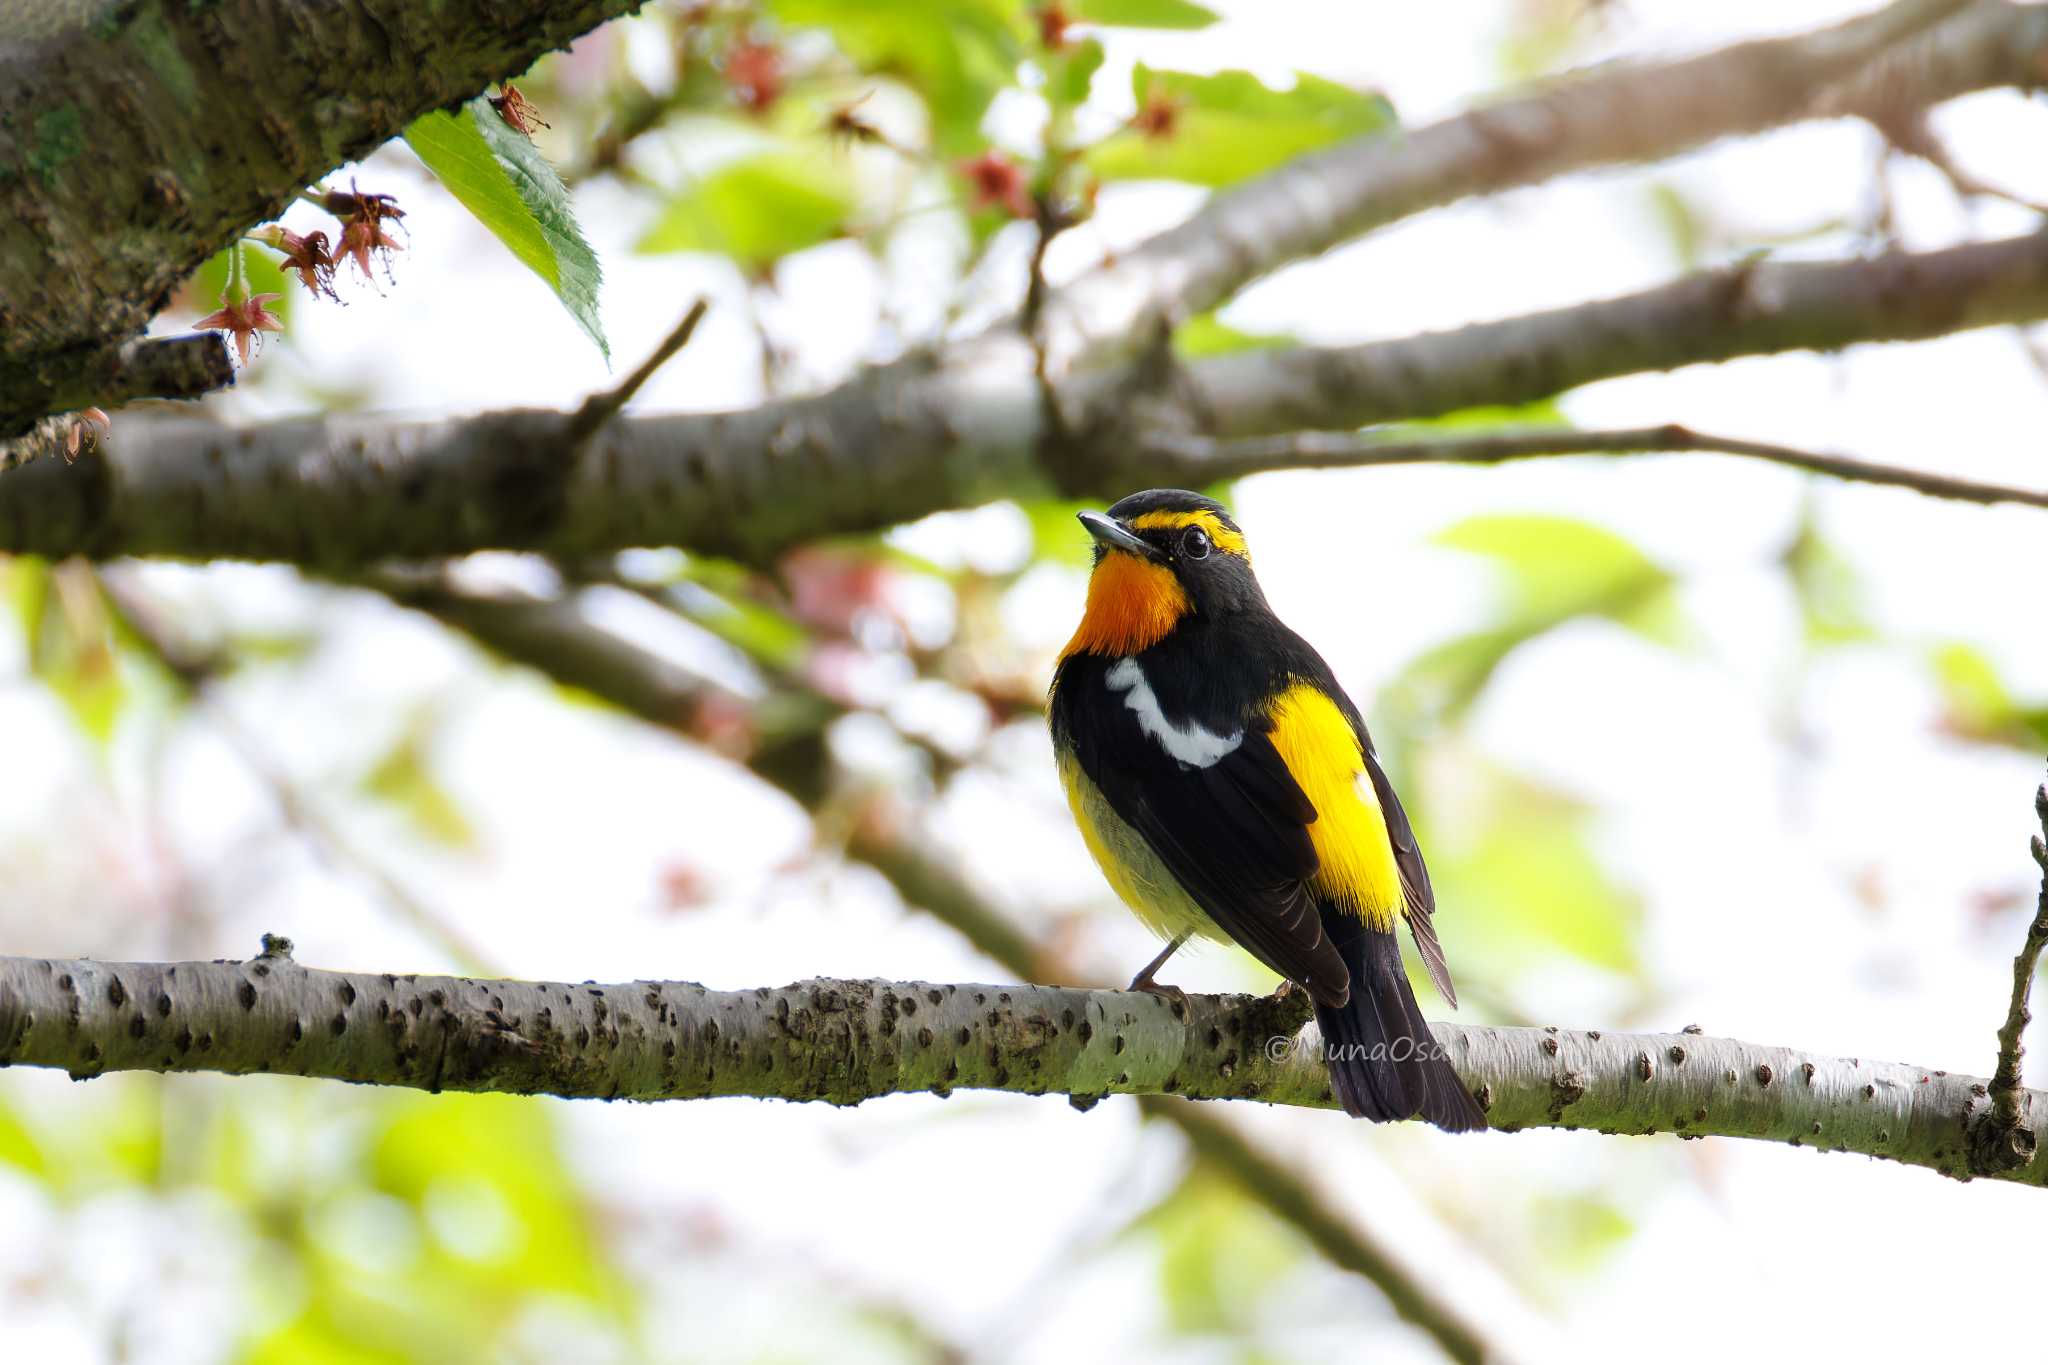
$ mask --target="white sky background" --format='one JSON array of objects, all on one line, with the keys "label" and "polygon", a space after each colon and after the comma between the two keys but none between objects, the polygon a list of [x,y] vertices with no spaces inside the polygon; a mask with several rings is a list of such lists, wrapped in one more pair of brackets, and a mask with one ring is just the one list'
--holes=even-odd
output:
[{"label": "white sky background", "polygon": [[[1939,702],[1913,647],[1959,638],[1985,648],[2020,695],[2048,695],[2048,523],[2039,512],[1944,505],[1903,492],[1822,486],[1822,526],[1853,558],[1893,648],[1830,656],[1791,699],[1799,620],[1774,563],[1813,484],[1792,472],[1707,458],[1273,475],[1245,481],[1237,504],[1275,607],[1320,647],[1361,701],[1417,650],[1469,627],[1486,611],[1485,580],[1429,537],[1474,512],[1549,511],[1614,527],[1680,576],[1697,643],[1676,652],[1591,624],[1518,652],[1493,686],[1474,731],[1491,756],[1595,803],[1606,865],[1644,898],[1649,972],[1666,987],[1660,1018],[1625,1021],[1987,1073],[2022,915],[1973,913],[1977,893],[2031,888],[2029,796],[2042,770],[2024,755],[1957,745],[1934,732]],[[1873,1360],[1951,1349],[1958,1306],[2030,1301],[2040,1193],[1757,1144],[1539,1133],[1464,1139],[1346,1125],[1326,1115],[1256,1111],[1249,1121],[1504,1323],[1536,1359],[1721,1356],[1729,1335],[1831,1359],[1848,1333]],[[315,781],[379,751],[422,701],[447,709],[438,769],[483,829],[484,856],[460,861],[408,847],[380,816],[350,824],[512,973],[576,979],[667,975],[736,987],[824,974],[985,980],[996,971],[864,877],[785,867],[806,845],[798,813],[724,765],[624,722],[561,707],[540,684],[487,670],[434,628],[372,606],[330,606],[310,677],[237,687],[232,703],[291,770]],[[908,1304],[963,1341],[1006,1342],[997,1359],[1087,1358],[1157,1348],[1152,1266],[1126,1248],[1062,1268],[1058,1257],[1171,1183],[1181,1160],[1168,1134],[1137,1132],[1133,1107],[966,1095],[832,1110],[747,1103],[563,1107],[591,1187],[653,1219],[713,1217],[770,1266],[791,1259]],[[1654,285],[1677,269],[1645,189],[1663,178],[1748,232],[1791,232],[1860,213],[1870,193],[1872,134],[1841,123],[1733,143],[1645,172],[1604,173],[1428,214],[1260,284],[1225,315],[1234,325],[1335,342],[1459,324]],[[291,934],[309,963],[384,970],[447,965],[367,889],[303,856],[222,869],[275,816],[227,751],[201,741],[177,754],[169,834],[230,914],[195,943],[164,918],[166,863],[133,828],[134,789],[109,802],[51,705],[17,682],[18,644],[0,637],[0,888],[8,951],[109,955],[251,952],[259,929]],[[544,290],[439,193],[399,150],[362,171],[363,187],[399,192],[412,233],[387,296],[298,310],[294,336],[258,360],[278,374],[221,405],[247,417],[293,410],[290,375],[368,386],[379,408],[434,410],[573,403],[612,378]],[[1669,422],[2015,483],[2048,483],[2048,392],[2010,334],[1988,331],[1923,345],[1757,360],[1592,385],[1565,406],[1585,426]],[[1130,60],[1197,70],[1243,65],[1278,83],[1295,68],[1385,90],[1411,125],[1458,109],[1497,85],[1500,6],[1355,4],[1260,4],[1201,34],[1113,34],[1097,98],[1126,101]],[[715,306],[693,345],[643,392],[640,410],[740,406],[759,397],[760,369],[736,278],[702,259],[630,255],[651,206],[597,182],[579,204],[607,271],[604,315],[621,372],[653,346],[700,290]],[[999,772],[950,804],[947,831],[975,843],[989,882],[1027,912],[1108,905],[1052,783],[1048,746],[1037,735],[1002,737]],[[785,267],[778,329],[808,379],[834,379],[864,358],[886,290],[854,250],[822,248]],[[1683,53],[1746,35],[1809,28],[1865,5],[1644,1],[1618,6],[1600,57]],[[1936,118],[1966,165],[1992,182],[2048,200],[2048,112],[2012,94],[1962,100]],[[1328,1272],[1274,1305],[1283,1349],[1433,1358],[1356,1283]],[[792,1325],[744,1322],[774,1282],[684,1260],[662,1265],[675,1320],[761,1345]],[[152,581],[211,613],[288,625],[306,610],[288,574],[236,569],[158,572]],[[1559,1272],[1538,1195],[1596,1191],[1636,1221],[1637,1235],[1589,1273]],[[1933,174],[1909,167],[1896,177],[1904,238],[1919,247],[2030,227],[2019,209],[1957,206]],[[1070,274],[1188,210],[1186,191],[1107,190],[1099,221],[1058,243],[1051,266]],[[85,1280],[129,1254],[0,1176],[0,1200]],[[0,1357],[97,1341],[88,1306],[0,1312]],[[1079,577],[1046,573],[1017,594],[1018,634],[1050,655],[1080,609]],[[1022,552],[1012,518],[942,517],[907,538],[937,556]],[[1604,986],[1560,972],[1516,1003],[1562,1025],[1612,1025]],[[710,876],[714,904],[679,915],[661,909],[661,870],[680,860]],[[1136,969],[1150,945],[1108,909],[1087,944],[1111,968]],[[7,1093],[64,1110],[103,1101],[60,1076],[7,1076]],[[1180,960],[1189,987],[1242,985],[1243,968],[1218,952]],[[1000,1229],[960,1255],[942,1250],[951,1228]],[[1793,249],[1838,255],[1855,245],[1839,233]],[[47,840],[49,811],[66,802],[66,842]],[[1509,1269],[1494,1283],[1465,1239]],[[1457,906],[1439,916],[1455,962]],[[40,1256],[35,1236],[0,1258]]]}]

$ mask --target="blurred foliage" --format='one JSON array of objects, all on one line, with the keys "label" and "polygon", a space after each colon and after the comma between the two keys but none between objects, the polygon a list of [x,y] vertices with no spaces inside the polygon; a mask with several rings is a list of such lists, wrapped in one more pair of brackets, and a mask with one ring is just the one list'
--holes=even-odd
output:
[{"label": "blurred foliage", "polygon": [[55,566],[34,557],[17,557],[0,561],[7,599],[25,640],[30,674],[64,705],[81,732],[104,752],[131,693],[113,621],[89,568],[77,561]]},{"label": "blurred foliage", "polygon": [[640,252],[707,252],[731,257],[751,275],[759,275],[781,257],[842,235],[854,205],[854,188],[846,163],[822,148],[782,147],[748,154],[700,177],[671,198],[637,245]]},{"label": "blurred foliage", "polygon": [[1990,658],[1977,648],[1963,642],[1951,642],[1932,649],[1930,662],[1946,708],[1945,722],[1951,732],[1962,738],[2014,747],[2035,755],[2048,750],[2048,701],[2021,702],[2010,693]]},{"label": "blurred foliage", "polygon": [[1222,188],[1260,174],[1299,156],[1354,137],[1391,129],[1396,119],[1385,97],[1298,72],[1290,89],[1276,91],[1248,72],[1231,71],[1202,75],[1156,70],[1138,63],[1131,82],[1140,113],[1139,125],[1106,139],[1087,153],[1087,164],[1105,180],[1165,179]]},{"label": "blurred foliage", "polygon": [[1298,1233],[1282,1225],[1223,1178],[1196,1165],[1173,1190],[1133,1226],[1132,1233],[1154,1239],[1159,1257],[1159,1288],[1171,1331],[1185,1336],[1243,1335],[1263,1318],[1279,1283],[1305,1259],[1308,1248]]},{"label": "blurred foliage", "polygon": [[1386,690],[1381,704],[1400,718],[1396,728],[1420,734],[1460,721],[1502,664],[1515,649],[1572,621],[1593,617],[1612,621],[1657,642],[1670,644],[1680,637],[1672,577],[1623,537],[1591,524],[1560,517],[1529,515],[1488,515],[1463,521],[1438,534],[1438,544],[1484,558],[1493,569],[1500,600],[1492,622],[1433,647],[1403,668]]}]

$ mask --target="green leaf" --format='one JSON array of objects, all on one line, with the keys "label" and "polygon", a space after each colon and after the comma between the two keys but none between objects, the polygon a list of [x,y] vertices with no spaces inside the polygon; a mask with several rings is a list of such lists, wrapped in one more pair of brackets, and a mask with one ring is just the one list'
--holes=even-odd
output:
[{"label": "green leaf", "polygon": [[1204,6],[1185,0],[1077,0],[1070,11],[1073,21],[1121,27],[1194,30],[1204,28],[1216,22],[1218,15]]},{"label": "green leaf", "polygon": [[428,752],[431,726],[424,720],[412,726],[363,779],[360,787],[364,794],[397,807],[419,833],[432,841],[453,847],[469,847],[475,843],[475,830],[464,813],[433,773]]},{"label": "green leaf", "polygon": [[1457,906],[1460,952],[1473,960],[1475,976],[1502,978],[1538,969],[1546,949],[1616,972],[1632,974],[1638,970],[1637,937],[1642,912],[1636,898],[1613,885],[1586,842],[1592,821],[1587,807],[1557,792],[1497,770],[1487,770],[1483,780],[1484,799],[1462,809],[1456,828],[1432,827],[1425,836],[1440,904]]},{"label": "green leaf", "polygon": [[6,1103],[0,1103],[0,1163],[45,1180],[50,1176],[50,1163],[36,1135],[20,1117]]},{"label": "green leaf", "polygon": [[2025,705],[2016,700],[1999,675],[1991,659],[1973,646],[1953,641],[1934,650],[1930,662],[1945,703],[1947,728],[1964,738],[2016,747],[2035,754],[2048,747],[2048,705]]},{"label": "green leaf", "polygon": [[1396,122],[1386,98],[1303,73],[1287,91],[1273,90],[1246,71],[1227,71],[1207,76],[1153,70],[1139,63],[1132,81],[1139,107],[1164,99],[1176,108],[1171,129],[1156,135],[1132,128],[1108,138],[1086,153],[1086,164],[1104,179],[1167,179],[1221,187],[1258,175],[1294,158],[1344,140],[1386,130]]},{"label": "green leaf", "polygon": [[[30,672],[68,710],[78,729],[104,752],[131,695],[110,615],[89,570],[82,565],[52,566],[37,558],[19,557],[7,562],[8,596],[25,635]],[[68,583],[59,583],[59,574],[72,575]]]},{"label": "green leaf", "polygon": [[1475,703],[1502,662],[1519,646],[1581,616],[1602,616],[1657,642],[1671,644],[1682,638],[1673,577],[1627,540],[1603,528],[1565,518],[1521,515],[1489,515],[1467,519],[1438,534],[1437,543],[1484,557],[1497,567],[1502,588],[1502,606],[1494,622],[1431,648],[1408,664],[1383,691],[1382,704],[1398,721],[1395,729],[1421,733],[1455,722]]},{"label": "green leaf", "polygon": [[503,121],[484,98],[471,101],[459,114],[434,111],[415,121],[404,134],[409,145],[445,188],[552,290],[608,361],[609,353],[599,314],[600,267],[573,216],[570,192],[530,139]]},{"label": "green leaf", "polygon": [[1878,637],[1868,615],[1862,586],[1852,565],[1822,534],[1813,514],[1812,499],[1808,499],[1798,531],[1781,558],[1800,607],[1807,644],[1816,650],[1867,642]]},{"label": "green leaf", "polygon": [[997,92],[1013,85],[1030,27],[1018,0],[773,0],[769,8],[785,25],[818,27],[828,31],[842,51],[864,72],[896,77],[923,96],[932,116],[936,154],[949,158],[972,154],[983,146],[982,120]]},{"label": "green leaf", "polygon": [[1504,514],[1472,517],[1436,535],[1436,543],[1487,558],[1500,567],[1510,616],[1554,623],[1580,614],[1599,614],[1633,626],[1648,627],[1643,601],[1671,589],[1673,578],[1624,537],[1601,527],[1562,516]]},{"label": "green leaf", "polygon": [[854,205],[854,188],[845,162],[818,151],[771,150],[732,161],[697,179],[669,201],[659,218],[637,244],[636,249],[649,254],[684,251],[710,252],[732,257],[751,273],[759,273],[782,257],[840,236]]},{"label": "green leaf", "polygon": [[1190,318],[1175,329],[1171,343],[1177,357],[1190,360],[1251,350],[1281,348],[1296,344],[1297,339],[1287,334],[1257,334],[1244,332],[1218,321],[1214,313],[1203,313]]},{"label": "green leaf", "polygon": [[1101,42],[1094,38],[1088,38],[1050,55],[1046,60],[1047,69],[1046,98],[1056,108],[1071,108],[1084,103],[1089,95],[1094,75],[1103,63],[1105,54]]}]

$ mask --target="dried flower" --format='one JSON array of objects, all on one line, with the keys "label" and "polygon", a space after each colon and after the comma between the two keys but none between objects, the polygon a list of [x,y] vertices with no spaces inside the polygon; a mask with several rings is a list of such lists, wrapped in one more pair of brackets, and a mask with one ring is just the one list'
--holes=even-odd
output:
[{"label": "dried flower", "polygon": [[95,445],[111,432],[111,418],[99,407],[89,407],[80,411],[67,432],[65,443],[67,464],[74,461],[88,442]]},{"label": "dried flower", "polygon": [[748,41],[740,43],[727,52],[724,67],[725,80],[745,107],[756,112],[764,111],[779,98],[785,87],[785,75],[780,51],[772,45]]},{"label": "dried flower", "polygon": [[321,197],[321,202],[328,211],[344,221],[361,218],[380,222],[387,219],[403,219],[406,215],[398,206],[394,196],[380,193],[362,193],[352,177],[350,191],[327,191]]},{"label": "dried flower", "polygon": [[1036,215],[1024,168],[991,149],[978,157],[959,163],[958,172],[969,181],[975,209],[998,207],[1016,218],[1029,219]]},{"label": "dried flower", "polygon": [[241,364],[246,367],[250,358],[250,342],[258,331],[282,332],[282,324],[266,307],[267,303],[282,296],[272,293],[264,293],[237,299],[224,294],[222,308],[194,323],[195,328],[225,330],[231,334]]},{"label": "dried flower", "polygon": [[1184,103],[1181,99],[1153,86],[1148,92],[1145,100],[1130,122],[1132,127],[1150,140],[1162,140],[1172,137],[1177,130]]},{"label": "dried flower", "polygon": [[1051,3],[1037,10],[1036,15],[1042,44],[1049,50],[1057,51],[1067,46],[1066,30],[1073,21],[1071,16],[1059,3]]},{"label": "dried flower", "polygon": [[373,253],[380,251],[398,251],[404,249],[384,229],[382,223],[372,218],[359,218],[348,222],[344,226],[336,258],[353,259],[364,276],[369,279],[372,275],[370,259]]},{"label": "dried flower", "polygon": [[511,82],[501,83],[501,95],[489,98],[490,105],[507,124],[530,138],[535,126],[551,128],[551,124],[540,118],[535,108]]},{"label": "dried flower", "polygon": [[284,253],[285,258],[280,264],[282,269],[296,271],[308,292],[317,295],[324,294],[339,301],[331,285],[337,260],[330,250],[328,234],[318,230],[302,235],[274,223],[250,236]]}]

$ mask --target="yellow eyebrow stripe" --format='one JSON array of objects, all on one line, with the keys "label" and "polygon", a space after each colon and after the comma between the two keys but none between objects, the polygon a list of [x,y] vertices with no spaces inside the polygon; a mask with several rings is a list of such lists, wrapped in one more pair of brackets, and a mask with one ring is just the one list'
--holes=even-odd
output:
[{"label": "yellow eyebrow stripe", "polygon": [[1241,533],[1226,526],[1214,512],[1202,509],[1193,511],[1154,511],[1141,516],[1129,523],[1133,531],[1168,529],[1176,530],[1191,526],[1201,526],[1216,547],[1244,559],[1249,559],[1246,543]]}]

